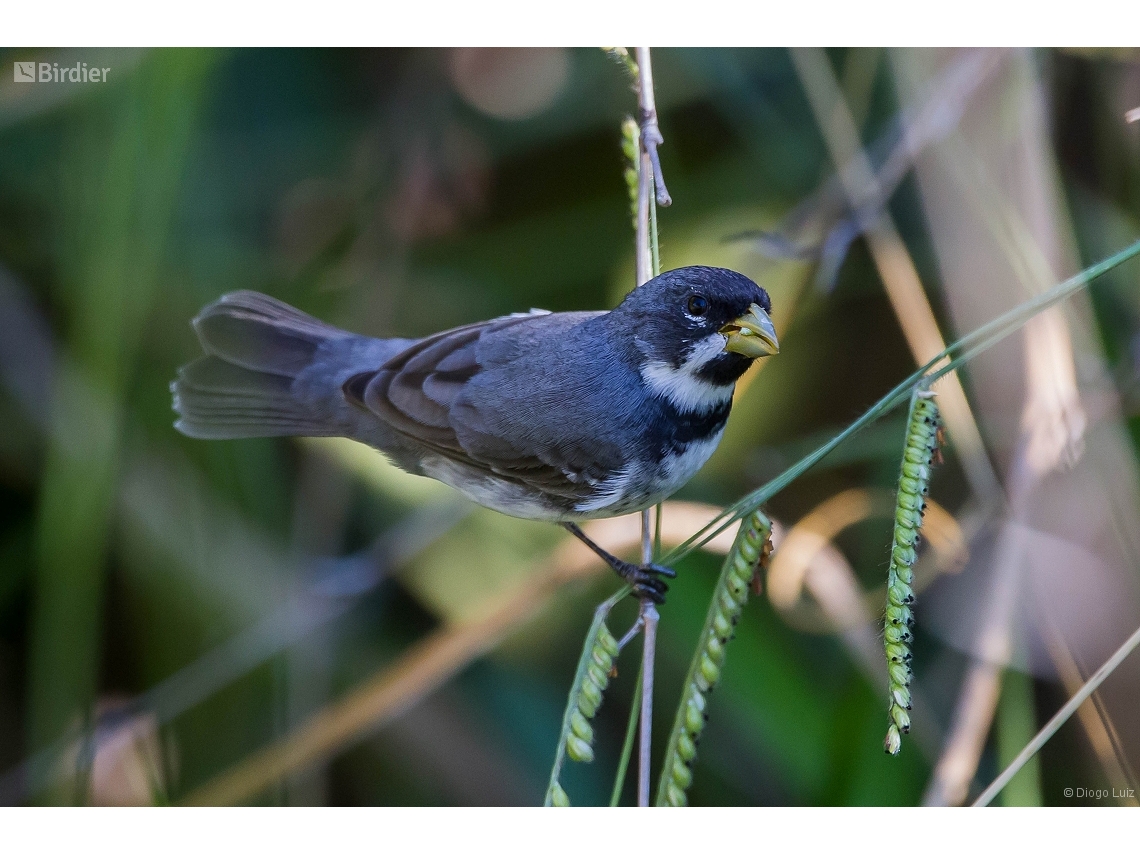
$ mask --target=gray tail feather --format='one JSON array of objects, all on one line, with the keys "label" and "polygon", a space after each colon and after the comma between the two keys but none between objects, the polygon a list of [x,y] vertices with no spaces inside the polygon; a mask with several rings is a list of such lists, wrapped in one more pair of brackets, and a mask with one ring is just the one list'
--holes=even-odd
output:
[{"label": "gray tail feather", "polygon": [[317,359],[320,346],[329,340],[355,337],[266,295],[250,291],[240,291],[225,295],[202,310],[192,323],[206,355],[181,369],[171,386],[174,410],[180,415],[174,427],[188,436],[210,439],[300,435],[338,435],[342,432],[329,401],[308,400],[307,385],[293,383]]}]

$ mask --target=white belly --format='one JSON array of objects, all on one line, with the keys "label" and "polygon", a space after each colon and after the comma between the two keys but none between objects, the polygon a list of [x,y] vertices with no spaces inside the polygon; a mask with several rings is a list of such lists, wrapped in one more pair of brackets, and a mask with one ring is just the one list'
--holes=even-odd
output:
[{"label": "white belly", "polygon": [[579,503],[575,509],[582,518],[597,518],[615,516],[646,509],[669,497],[692,478],[703,466],[715,451],[723,434],[723,428],[703,440],[691,441],[683,453],[666,456],[654,471],[623,472],[600,487],[603,492],[589,501]]}]

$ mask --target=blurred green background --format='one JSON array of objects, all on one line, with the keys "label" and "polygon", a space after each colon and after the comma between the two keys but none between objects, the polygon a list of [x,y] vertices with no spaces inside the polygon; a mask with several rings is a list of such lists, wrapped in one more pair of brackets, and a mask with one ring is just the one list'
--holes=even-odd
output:
[{"label": "blurred green background", "polygon": [[[540,804],[579,648],[593,608],[617,583],[600,569],[543,585],[566,533],[472,507],[440,485],[397,472],[361,446],[312,440],[191,441],[173,430],[168,383],[199,350],[188,322],[203,305],[231,289],[256,288],[357,333],[411,337],[513,311],[610,308],[633,286],[633,238],[620,149],[620,121],[636,107],[626,74],[600,50],[2,50],[0,63],[0,800],[9,803],[504,804]],[[660,49],[653,54],[664,169],[675,204],[659,213],[663,267],[697,263],[735,267],[771,290],[782,349],[740,392],[721,450],[677,498],[720,508],[774,476],[854,418],[915,367],[906,318],[885,293],[883,258],[859,232],[890,217],[947,341],[1140,236],[1140,125],[1123,119],[1140,101],[1140,56],[1135,52],[996,51],[967,84],[974,53],[856,49],[811,54],[831,71],[883,187],[852,206],[809,97],[820,82],[785,50]],[[1063,609],[1061,653],[1035,612],[1013,619],[1028,651],[994,663],[953,629],[985,604],[994,525],[1009,514],[967,476],[954,436],[931,495],[957,519],[948,537],[971,558],[931,624],[920,607],[915,669],[926,713],[898,759],[884,756],[885,700],[867,652],[891,529],[884,515],[861,518],[833,539],[846,574],[868,593],[868,620],[837,629],[804,594],[794,609],[759,596],[749,604],[712,709],[691,796],[693,804],[902,805],[930,801],[976,663],[991,664],[996,687],[960,787],[976,794],[1136,623],[1135,445],[1140,436],[1140,295],[1135,264],[1112,273],[1065,310],[1050,378],[1071,369],[1083,419],[1069,459],[1034,496],[1053,497],[1030,527],[1071,544],[1060,522],[1102,495],[1115,497],[1078,531],[1123,545],[1109,556],[1081,543],[1072,576],[1032,600]],[[1137,668],[1124,668],[1004,797],[1008,803],[1118,803],[1062,796],[1063,788],[1131,784],[1140,749]],[[1032,348],[1012,343],[963,379],[992,469],[1016,512],[1015,464],[1034,432]],[[859,436],[771,502],[771,515],[789,526],[847,488],[893,488],[904,426],[898,412]],[[661,617],[656,734],[662,746],[720,558],[700,553],[684,560]],[[562,778],[576,805],[607,802],[637,668],[633,645],[600,713],[595,763],[569,768]],[[111,68],[107,83],[17,83],[7,69],[18,60]],[[1066,626],[1103,625],[1097,638],[1066,635]],[[464,634],[497,613],[511,619]]]}]

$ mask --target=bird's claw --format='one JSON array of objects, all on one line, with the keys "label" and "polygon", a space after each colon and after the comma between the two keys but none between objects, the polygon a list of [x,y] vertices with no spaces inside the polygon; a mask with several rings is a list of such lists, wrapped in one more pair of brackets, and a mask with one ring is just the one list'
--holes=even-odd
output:
[{"label": "bird's claw", "polygon": [[668,584],[660,577],[671,578],[676,578],[676,572],[670,568],[658,564],[637,565],[626,563],[619,572],[633,587],[639,599],[650,600],[659,606],[665,602],[664,594],[668,591]]}]

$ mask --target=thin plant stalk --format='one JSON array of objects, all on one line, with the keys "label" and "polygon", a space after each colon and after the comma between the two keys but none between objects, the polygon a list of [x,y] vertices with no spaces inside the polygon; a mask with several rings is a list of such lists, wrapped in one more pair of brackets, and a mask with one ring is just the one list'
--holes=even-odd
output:
[{"label": "thin plant stalk", "polygon": [[624,786],[630,760],[632,756],[633,746],[637,732],[642,692],[643,672],[639,670],[638,679],[634,690],[626,733],[615,777],[610,803],[610,807],[618,807]]},{"label": "thin plant stalk", "polygon": [[974,803],[974,807],[987,806],[993,799],[1073,714],[1087,698],[1091,696],[1107,678],[1140,644],[1140,628],[1138,628],[1083,686],[1049,721],[995,780],[985,789]]},{"label": "thin plant stalk", "polygon": [[631,591],[629,585],[624,587],[597,607],[593,620],[590,626],[569,695],[569,700],[564,715],[554,762],[552,768],[544,803],[548,807],[554,804],[555,794],[561,791],[560,774],[566,758],[566,750],[567,738],[571,731],[572,716],[578,708],[578,699],[584,682],[587,678],[587,669],[591,662],[594,647],[606,619],[613,607]]},{"label": "thin plant stalk", "polygon": [[[660,265],[655,202],[664,205],[672,204],[661,174],[656,148],[663,140],[657,122],[649,47],[638,47],[636,51],[638,71],[637,84],[640,113],[639,119],[640,139],[636,233],[636,276],[638,288],[659,272]],[[642,680],[638,783],[638,807],[649,806],[655,647],[659,613],[651,600],[642,599],[640,613],[643,630]],[[642,562],[648,565],[653,559],[650,531],[650,515],[648,509],[641,513],[642,531]]]},{"label": "thin plant stalk", "polygon": [[641,697],[641,719],[639,753],[638,807],[649,807],[650,790],[651,748],[654,668],[657,626],[659,621],[659,613],[651,600],[644,600],[642,604],[643,630],[643,664],[642,669],[643,683]]}]

